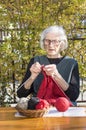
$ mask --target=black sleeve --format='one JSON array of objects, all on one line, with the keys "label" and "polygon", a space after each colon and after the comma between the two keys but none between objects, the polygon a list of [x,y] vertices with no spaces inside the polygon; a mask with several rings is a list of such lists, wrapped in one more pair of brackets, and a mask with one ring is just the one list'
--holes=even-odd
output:
[{"label": "black sleeve", "polygon": [[24,83],[30,76],[31,75],[30,68],[34,62],[34,58],[32,58],[29,63],[27,67],[27,69],[24,77],[21,84],[19,86],[17,90],[17,95],[19,98],[23,97],[27,97],[33,90],[33,84],[32,84],[30,89],[25,89],[24,84],[23,86]]},{"label": "black sleeve", "polygon": [[74,68],[72,73],[71,80],[69,84],[69,86],[68,90],[65,91],[66,95],[70,98],[71,101],[75,101],[78,97],[80,92],[80,87],[79,74],[78,63],[77,63]]}]

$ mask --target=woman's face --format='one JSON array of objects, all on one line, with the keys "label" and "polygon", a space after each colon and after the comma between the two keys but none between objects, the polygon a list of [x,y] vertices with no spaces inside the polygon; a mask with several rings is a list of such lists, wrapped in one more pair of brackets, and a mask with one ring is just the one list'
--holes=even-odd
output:
[{"label": "woman's face", "polygon": [[53,33],[49,33],[45,36],[47,37],[44,39],[44,48],[46,52],[48,57],[51,58],[58,58],[60,56],[61,42],[59,40],[59,36],[58,38],[57,34]]}]

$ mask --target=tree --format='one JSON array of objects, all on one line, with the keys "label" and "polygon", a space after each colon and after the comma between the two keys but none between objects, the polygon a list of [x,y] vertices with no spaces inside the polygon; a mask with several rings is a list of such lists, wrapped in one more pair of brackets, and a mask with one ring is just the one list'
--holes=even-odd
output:
[{"label": "tree", "polygon": [[34,1],[28,0],[4,0],[0,2],[0,29],[1,33],[0,56],[1,57],[0,62],[0,78],[2,85],[5,81],[5,86],[9,87],[8,83],[13,83],[13,90],[10,92],[14,94],[14,102],[16,101],[16,97],[15,92],[16,88],[15,87],[15,81],[21,82],[21,78],[22,79],[26,69],[28,63],[30,58],[35,55],[42,54],[45,52],[41,50],[39,46],[39,35],[43,29],[47,27],[47,26],[54,25],[56,24],[61,25],[66,29],[68,37],[69,44],[69,48],[63,53],[68,53],[68,55],[75,57],[78,61],[79,62],[80,76],[82,77],[86,77],[86,55],[85,53],[86,47],[85,43],[86,33],[85,34],[86,24],[84,26],[82,22],[82,21],[86,19],[86,0],[58,0],[32,0]]}]

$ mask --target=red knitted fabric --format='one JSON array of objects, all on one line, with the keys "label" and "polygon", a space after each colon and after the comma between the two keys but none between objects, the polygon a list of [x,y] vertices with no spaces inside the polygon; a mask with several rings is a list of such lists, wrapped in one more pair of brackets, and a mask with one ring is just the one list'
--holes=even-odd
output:
[{"label": "red knitted fabric", "polygon": [[[54,105],[56,101],[57,98],[60,97],[64,97],[68,99],[69,101],[69,98],[67,96],[61,88],[61,87],[57,85],[57,84],[52,78],[52,77],[46,75],[46,74],[43,70],[42,72],[44,76],[44,78],[38,91],[37,96],[38,97],[42,99],[44,99],[48,101],[51,105]],[[71,101],[70,104],[71,105],[72,105]]]}]

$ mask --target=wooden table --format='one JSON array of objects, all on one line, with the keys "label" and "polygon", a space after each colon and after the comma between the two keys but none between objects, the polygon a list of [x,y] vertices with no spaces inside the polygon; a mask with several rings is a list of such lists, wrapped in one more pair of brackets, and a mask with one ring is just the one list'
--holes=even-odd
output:
[{"label": "wooden table", "polygon": [[29,118],[15,117],[15,113],[18,112],[14,109],[16,108],[0,108],[0,130],[86,130],[86,117],[50,117],[34,118]]}]

